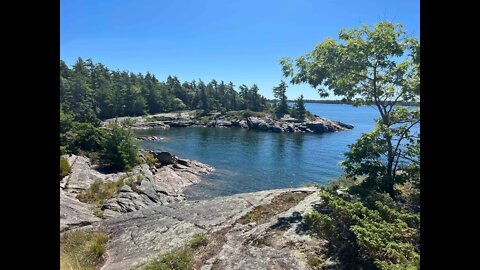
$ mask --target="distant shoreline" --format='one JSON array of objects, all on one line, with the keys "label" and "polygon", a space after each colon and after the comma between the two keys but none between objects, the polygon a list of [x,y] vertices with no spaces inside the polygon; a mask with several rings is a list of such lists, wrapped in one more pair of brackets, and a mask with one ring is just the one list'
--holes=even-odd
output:
[{"label": "distant shoreline", "polygon": [[[326,104],[344,104],[353,105],[353,102],[346,101],[340,100],[309,100],[305,99],[304,102],[307,103]],[[420,103],[416,102],[402,102],[398,101],[396,102],[398,105],[405,106],[420,106]],[[290,102],[293,103],[297,101],[293,100],[287,100],[287,102]]]}]

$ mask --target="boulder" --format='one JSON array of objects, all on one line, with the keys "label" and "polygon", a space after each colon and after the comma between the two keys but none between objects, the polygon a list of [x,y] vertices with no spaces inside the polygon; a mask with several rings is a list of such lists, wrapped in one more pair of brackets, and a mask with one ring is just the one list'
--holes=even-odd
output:
[{"label": "boulder", "polygon": [[60,231],[65,231],[73,228],[80,227],[102,220],[100,218],[96,217],[93,213],[89,204],[81,202],[72,194],[68,193],[61,189],[60,190]]},{"label": "boulder", "polygon": [[271,129],[271,125],[270,124],[263,121],[259,123],[257,127],[258,130],[262,130],[265,131]]},{"label": "boulder", "polygon": [[239,126],[242,128],[248,128],[249,127],[246,121],[245,120],[241,120],[240,122],[239,120]]},{"label": "boulder", "polygon": [[327,126],[324,123],[320,122],[307,122],[306,125],[308,128],[316,132],[320,133],[327,132],[328,130]]},{"label": "boulder", "polygon": [[279,133],[284,132],[284,131],[281,125],[277,123],[275,123],[275,125],[271,128],[273,132],[275,132]]},{"label": "boulder", "polygon": [[155,158],[164,165],[175,164],[177,161],[177,157],[168,152],[159,152],[151,151]]}]

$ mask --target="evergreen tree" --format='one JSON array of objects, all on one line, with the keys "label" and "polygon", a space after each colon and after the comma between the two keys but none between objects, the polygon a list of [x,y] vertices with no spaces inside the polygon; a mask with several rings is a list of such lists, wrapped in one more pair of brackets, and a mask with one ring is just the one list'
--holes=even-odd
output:
[{"label": "evergreen tree", "polygon": [[270,106],[268,100],[259,94],[258,86],[254,85],[249,89],[245,84],[239,87],[240,94],[236,91],[232,81],[227,84],[222,80],[219,84],[214,78],[207,86],[202,82],[198,83],[194,81],[181,84],[176,76],[168,76],[165,83],[157,80],[149,71],[144,77],[141,73],[136,74],[127,71],[111,70],[99,63],[95,65],[91,59],[84,61],[80,57],[70,69],[64,61],[60,60],[60,100],[62,111],[73,116],[75,122],[84,122],[98,126],[100,119],[128,116],[134,116],[164,112],[169,112],[173,110],[194,109],[201,108],[204,112],[215,111],[224,111],[248,109],[254,111],[264,111]]},{"label": "evergreen tree", "polygon": [[299,95],[301,96],[296,100],[295,109],[294,107],[296,119],[297,118],[301,120],[304,120],[306,116],[306,111],[307,113],[304,103],[304,99],[303,95]]},{"label": "evergreen tree", "polygon": [[71,87],[72,99],[71,109],[77,121],[86,122],[93,122],[97,123],[96,112],[93,105],[93,91],[91,87],[89,71],[85,62],[79,57],[77,61],[73,67],[73,71]]},{"label": "evergreen tree", "polygon": [[103,149],[100,162],[107,168],[117,171],[130,171],[135,165],[139,164],[138,147],[134,134],[130,127],[121,124],[115,120],[110,123],[108,127],[109,130],[101,144]]},{"label": "evergreen tree", "polygon": [[279,85],[273,88],[273,94],[275,98],[279,100],[279,104],[276,107],[275,112],[277,116],[281,117],[285,114],[288,113],[288,106],[286,92],[287,87],[288,87],[286,83],[282,80]]},{"label": "evergreen tree", "polygon": [[198,86],[197,86],[198,88],[200,107],[203,111],[204,114],[208,113],[210,110],[206,87],[202,80],[199,80]]}]

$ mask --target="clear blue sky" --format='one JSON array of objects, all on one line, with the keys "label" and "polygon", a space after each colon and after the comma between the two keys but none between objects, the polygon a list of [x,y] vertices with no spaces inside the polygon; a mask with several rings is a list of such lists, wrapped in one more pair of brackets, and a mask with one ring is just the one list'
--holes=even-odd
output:
[{"label": "clear blue sky", "polygon": [[[309,52],[326,37],[336,37],[341,28],[358,27],[363,23],[372,25],[384,19],[404,24],[407,34],[420,38],[420,4],[419,0],[268,0],[246,0],[242,1],[214,0],[134,0],[60,0],[60,51],[61,59],[71,66],[78,57],[91,58],[96,63],[100,62],[113,69],[127,70],[136,73],[140,72],[144,74],[148,71],[156,75],[159,80],[165,81],[168,75],[176,75],[182,82],[200,78],[206,83],[213,79],[231,81],[237,86],[244,84],[251,86],[254,82],[259,86],[260,92],[268,98],[272,98],[271,88],[278,84],[282,78],[281,68],[278,62],[284,56],[295,58]],[[317,92],[306,85],[288,87],[287,96],[292,99],[302,94],[308,99],[319,99]]]}]

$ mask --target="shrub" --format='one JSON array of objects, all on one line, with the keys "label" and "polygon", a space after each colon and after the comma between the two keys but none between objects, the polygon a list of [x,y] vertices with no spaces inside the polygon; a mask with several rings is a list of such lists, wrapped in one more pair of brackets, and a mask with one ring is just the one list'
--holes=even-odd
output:
[{"label": "shrub", "polygon": [[122,126],[116,121],[114,121],[109,124],[109,130],[101,144],[103,148],[100,157],[101,164],[105,167],[115,171],[128,171],[141,162],[138,155],[138,145],[133,132],[131,128]]},{"label": "shrub", "polygon": [[71,173],[71,167],[68,162],[67,159],[61,156],[60,159],[60,180]]},{"label": "shrub", "polygon": [[75,231],[69,231],[62,234],[60,241],[60,253],[61,269],[93,269],[97,265],[105,251],[105,246],[108,241],[108,237],[105,233],[98,231],[89,231],[77,230]]},{"label": "shrub", "polygon": [[305,222],[309,227],[311,232],[318,236],[327,239],[340,255],[342,262],[347,265],[362,265],[367,267],[373,267],[381,269],[415,269],[419,268],[420,255],[419,250],[419,215],[407,212],[398,207],[388,194],[372,192],[361,199],[350,194],[339,195],[333,187],[323,189],[321,196],[324,203],[319,210],[305,215]]}]

